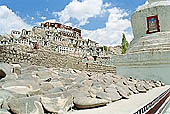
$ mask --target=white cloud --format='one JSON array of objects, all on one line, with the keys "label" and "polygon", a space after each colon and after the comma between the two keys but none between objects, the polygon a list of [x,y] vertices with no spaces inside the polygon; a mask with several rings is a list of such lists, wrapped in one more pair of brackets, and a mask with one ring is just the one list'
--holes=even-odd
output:
[{"label": "white cloud", "polygon": [[8,6],[0,6],[0,34],[4,34],[12,32],[10,31],[13,30],[20,30],[24,28],[29,29],[32,27],[27,24],[18,16],[11,10],[8,8],[6,7]]},{"label": "white cloud", "polygon": [[47,17],[44,16],[40,17],[42,20],[46,20],[46,18]]},{"label": "white cloud", "polygon": [[132,39],[132,32],[129,30],[128,32],[127,30],[131,28],[131,24],[129,20],[128,19],[124,19],[124,17],[128,16],[128,13],[121,9],[115,7],[115,8],[108,9],[108,10],[110,14],[107,23],[106,21],[106,26],[103,28],[95,30],[89,31],[91,30],[83,30],[82,35],[83,33],[83,37],[89,38],[98,42],[101,44],[106,45],[112,45],[112,46],[121,44],[122,37],[122,33],[125,33],[126,35],[127,40],[130,42]]},{"label": "white cloud", "polygon": [[47,12],[50,10],[47,8],[44,10]]},{"label": "white cloud", "polygon": [[[103,1],[101,0],[84,0],[80,1],[74,0],[68,4],[65,8],[65,9],[60,12],[53,12],[52,14],[55,16],[59,16],[59,19],[61,23],[65,23],[69,22],[71,18],[73,18],[79,21],[78,27],[79,26],[81,26],[87,24],[88,22],[89,24],[88,19],[92,17],[96,17],[96,16],[101,14],[102,12],[103,5]],[[109,5],[110,4],[105,4],[105,7],[108,7]]]},{"label": "white cloud", "polygon": [[122,33],[125,33],[126,35],[127,40],[130,42],[132,39],[132,37],[131,24],[129,19],[127,19],[128,13],[122,9],[114,7],[115,8],[113,8],[111,3],[103,3],[103,0],[84,0],[80,1],[76,0],[74,0],[68,4],[61,12],[53,12],[54,17],[55,16],[59,16],[59,21],[64,24],[67,23],[71,23],[71,18],[75,19],[79,22],[78,25],[72,25],[79,27],[87,24],[88,22],[89,24],[89,18],[94,18],[98,16],[100,16],[100,17],[107,13],[109,13],[109,16],[104,28],[102,28],[94,30],[82,30],[83,39],[84,38],[88,38],[96,41],[104,45],[116,45],[121,44],[122,37]]},{"label": "white cloud", "polygon": [[146,1],[145,4],[144,4],[140,6],[138,6],[136,10],[138,11],[146,7],[149,3],[150,2]]},{"label": "white cloud", "polygon": [[47,22],[56,23],[57,22],[56,19],[49,19],[42,22],[43,23]]},{"label": "white cloud", "polygon": [[31,20],[34,20],[36,18],[32,17],[31,16]]}]

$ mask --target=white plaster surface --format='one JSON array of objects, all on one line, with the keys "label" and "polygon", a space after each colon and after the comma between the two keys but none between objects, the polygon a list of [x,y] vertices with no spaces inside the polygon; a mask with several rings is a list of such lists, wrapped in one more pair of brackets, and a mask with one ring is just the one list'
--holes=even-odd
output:
[{"label": "white plaster surface", "polygon": [[159,65],[160,64],[156,65],[138,65],[122,66],[117,66],[117,74],[120,75],[127,76],[127,77],[131,76],[138,79],[153,80],[160,80],[165,83],[168,84],[170,84],[170,64],[163,64]]},{"label": "white plaster surface", "polygon": [[112,103],[107,106],[98,108],[83,110],[75,111],[68,114],[131,114],[135,112],[139,109],[141,108],[158,96],[169,88],[170,88],[170,86],[165,86],[163,87],[155,88],[151,90],[146,93],[137,94],[133,95],[131,95],[129,99],[126,99],[115,102]]},{"label": "white plaster surface", "polygon": [[145,4],[137,8],[136,11],[143,10],[144,9],[153,7],[163,5],[169,5],[170,4],[170,0],[148,0],[148,3]]},{"label": "white plaster surface", "polygon": [[142,37],[135,39],[131,42],[129,47],[128,48],[127,53],[132,53],[146,51],[150,51],[152,52],[154,50],[159,51],[157,50],[162,50],[162,51],[166,50],[170,50],[170,32],[158,32],[156,33],[147,35],[144,37]]},{"label": "white plaster surface", "polygon": [[147,34],[146,35],[147,27],[147,17],[158,15],[159,24],[160,28],[160,32],[165,32],[170,31],[170,24],[167,23],[170,23],[170,14],[169,16],[170,8],[170,0],[154,0],[159,2],[155,2],[147,4],[143,6],[142,6],[135,11],[132,16],[131,19],[132,28],[133,28],[134,39],[146,36]]},{"label": "white plaster surface", "polygon": [[[132,42],[131,42],[126,54],[125,55],[113,56],[111,60],[112,65],[115,65],[117,68],[117,74],[119,75],[130,76],[141,79],[149,79],[160,80],[167,84],[170,84],[170,23],[170,14],[169,16],[170,8],[170,0],[148,0],[149,3],[137,9],[134,13],[131,18],[132,28],[133,28],[134,38]],[[146,34],[147,28],[147,17],[154,16],[158,15],[159,24],[160,28],[160,32],[150,34]]]}]

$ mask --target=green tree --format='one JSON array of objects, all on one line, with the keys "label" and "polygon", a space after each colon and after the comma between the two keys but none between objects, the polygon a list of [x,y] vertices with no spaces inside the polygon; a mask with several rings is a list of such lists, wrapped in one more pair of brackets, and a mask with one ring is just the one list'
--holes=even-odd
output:
[{"label": "green tree", "polygon": [[104,50],[107,51],[108,51],[108,47],[106,46],[104,46]]},{"label": "green tree", "polygon": [[122,54],[125,54],[127,49],[128,49],[128,45],[129,45],[128,41],[127,41],[124,33],[123,32],[122,45]]}]

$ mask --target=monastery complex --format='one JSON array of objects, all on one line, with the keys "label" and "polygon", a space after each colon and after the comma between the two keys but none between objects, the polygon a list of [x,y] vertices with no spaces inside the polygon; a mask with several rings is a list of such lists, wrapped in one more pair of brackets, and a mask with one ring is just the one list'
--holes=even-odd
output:
[{"label": "monastery complex", "polygon": [[[18,44],[27,46],[33,49],[44,48],[48,50],[56,51],[57,52],[63,54],[70,54],[76,56],[83,57],[87,57],[91,59],[91,61],[97,60],[95,59],[98,57],[104,57],[108,58],[108,51],[103,49],[105,48],[104,47],[99,45],[100,44],[96,42],[89,39],[83,39],[81,34],[81,30],[76,28],[72,28],[71,26],[66,26],[59,23],[53,23],[48,22],[44,23],[41,23],[41,26],[36,26],[31,29],[33,30],[28,30],[24,29],[21,31],[12,30],[11,33],[12,34],[7,34],[3,36],[0,36],[0,45]],[[117,52],[120,53],[122,52]]]}]

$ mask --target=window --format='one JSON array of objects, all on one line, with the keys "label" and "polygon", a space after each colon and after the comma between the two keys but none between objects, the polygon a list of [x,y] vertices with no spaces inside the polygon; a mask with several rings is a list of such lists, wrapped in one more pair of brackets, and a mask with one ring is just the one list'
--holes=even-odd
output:
[{"label": "window", "polygon": [[147,34],[155,33],[156,32],[160,32],[159,26],[159,22],[157,14],[156,16],[147,17]]}]

